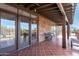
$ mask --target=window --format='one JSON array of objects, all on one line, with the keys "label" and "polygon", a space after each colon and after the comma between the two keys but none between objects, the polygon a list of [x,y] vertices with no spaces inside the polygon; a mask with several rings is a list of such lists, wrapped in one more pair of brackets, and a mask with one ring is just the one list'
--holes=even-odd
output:
[{"label": "window", "polygon": [[37,20],[33,19],[35,20],[32,20],[31,29],[32,39],[31,40],[32,44],[35,44],[37,41]]},{"label": "window", "polygon": [[0,52],[4,52],[8,51],[15,50],[15,21],[16,17],[13,15],[8,13],[2,12],[1,13],[0,19],[1,17],[0,22]]},{"label": "window", "polygon": [[20,17],[19,20],[20,18],[20,37],[19,44],[19,48],[22,48],[30,46],[29,45],[29,20],[24,17]]}]

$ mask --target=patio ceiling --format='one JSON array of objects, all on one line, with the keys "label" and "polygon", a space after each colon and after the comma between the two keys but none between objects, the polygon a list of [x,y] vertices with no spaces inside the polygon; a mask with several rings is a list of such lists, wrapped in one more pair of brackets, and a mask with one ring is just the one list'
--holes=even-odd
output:
[{"label": "patio ceiling", "polygon": [[[22,9],[26,11],[30,11],[34,13],[37,13],[45,17],[58,24],[62,24],[62,20],[64,19],[61,18],[63,14],[61,12],[59,8],[56,3],[51,3],[53,4],[49,3],[20,3],[18,4],[8,4],[16,7],[17,7],[17,6]],[[68,20],[70,23],[71,25],[73,22],[73,18],[75,6],[73,3],[73,5],[70,3],[63,3],[62,5],[67,16]]]}]

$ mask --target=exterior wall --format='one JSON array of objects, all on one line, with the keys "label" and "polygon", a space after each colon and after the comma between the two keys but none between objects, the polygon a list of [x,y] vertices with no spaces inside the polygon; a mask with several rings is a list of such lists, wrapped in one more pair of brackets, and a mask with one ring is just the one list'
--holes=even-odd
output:
[{"label": "exterior wall", "polygon": [[42,16],[39,16],[39,42],[41,42],[45,40],[44,32],[45,33],[52,31],[51,30],[51,26],[54,25],[54,22],[53,22],[46,18]]}]

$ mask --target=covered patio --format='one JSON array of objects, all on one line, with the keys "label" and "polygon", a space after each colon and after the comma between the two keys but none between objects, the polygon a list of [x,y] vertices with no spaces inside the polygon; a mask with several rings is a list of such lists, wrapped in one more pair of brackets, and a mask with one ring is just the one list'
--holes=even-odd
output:
[{"label": "covered patio", "polygon": [[[5,42],[4,45],[0,45],[2,47],[1,49],[0,47],[0,54],[3,55],[20,56],[20,55],[23,56],[45,56],[62,55],[67,55],[65,56],[74,55],[78,55],[78,53],[73,51],[72,49],[71,51],[71,45],[70,47],[69,43],[72,44],[69,42],[70,30],[70,25],[73,24],[73,20],[76,4],[68,3],[15,3],[11,4],[12,3],[8,4],[0,4],[0,25],[5,25],[4,24],[4,23],[2,24],[2,20],[6,19],[10,20],[15,21],[15,29],[13,26],[13,32],[11,29],[7,30],[8,29],[5,30],[2,26],[0,30],[2,33],[0,35],[2,35],[1,39],[7,38],[7,36],[11,38],[13,38],[14,42],[13,45],[10,45],[12,43],[12,39],[10,42],[8,40],[5,45]],[[55,26],[60,26],[62,27],[57,29],[57,30],[61,29],[61,37],[62,35],[61,39],[57,38],[58,39],[54,38],[49,39],[51,40],[46,40],[45,35],[45,34],[52,33],[54,33],[50,30],[53,30],[50,28]],[[9,46],[3,47],[2,46],[7,45],[7,42],[9,42],[8,45]],[[8,32],[7,31],[11,33],[7,34],[7,33]],[[10,27],[9,25],[8,28],[10,28]],[[61,42],[58,41],[61,40]],[[1,44],[3,44],[2,41]],[[26,27],[24,26],[27,25]],[[5,31],[6,33],[4,33]],[[24,24],[26,25],[23,25]],[[13,36],[10,36],[11,35]]]}]

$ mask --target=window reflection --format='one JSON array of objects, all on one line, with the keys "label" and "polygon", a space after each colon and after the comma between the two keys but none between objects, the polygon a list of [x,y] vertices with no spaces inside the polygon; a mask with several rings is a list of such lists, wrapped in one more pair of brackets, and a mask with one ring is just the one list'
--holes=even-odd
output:
[{"label": "window reflection", "polygon": [[32,44],[35,44],[37,41],[37,20],[32,20],[31,29],[32,34],[31,32],[32,36],[32,41],[31,39]]},{"label": "window reflection", "polygon": [[29,21],[26,20],[29,20],[23,17],[20,17],[20,46],[19,44],[20,48],[23,48],[29,46]]},{"label": "window reflection", "polygon": [[13,15],[2,12],[1,14],[0,25],[0,52],[4,52],[14,50],[15,48],[15,16]]}]

